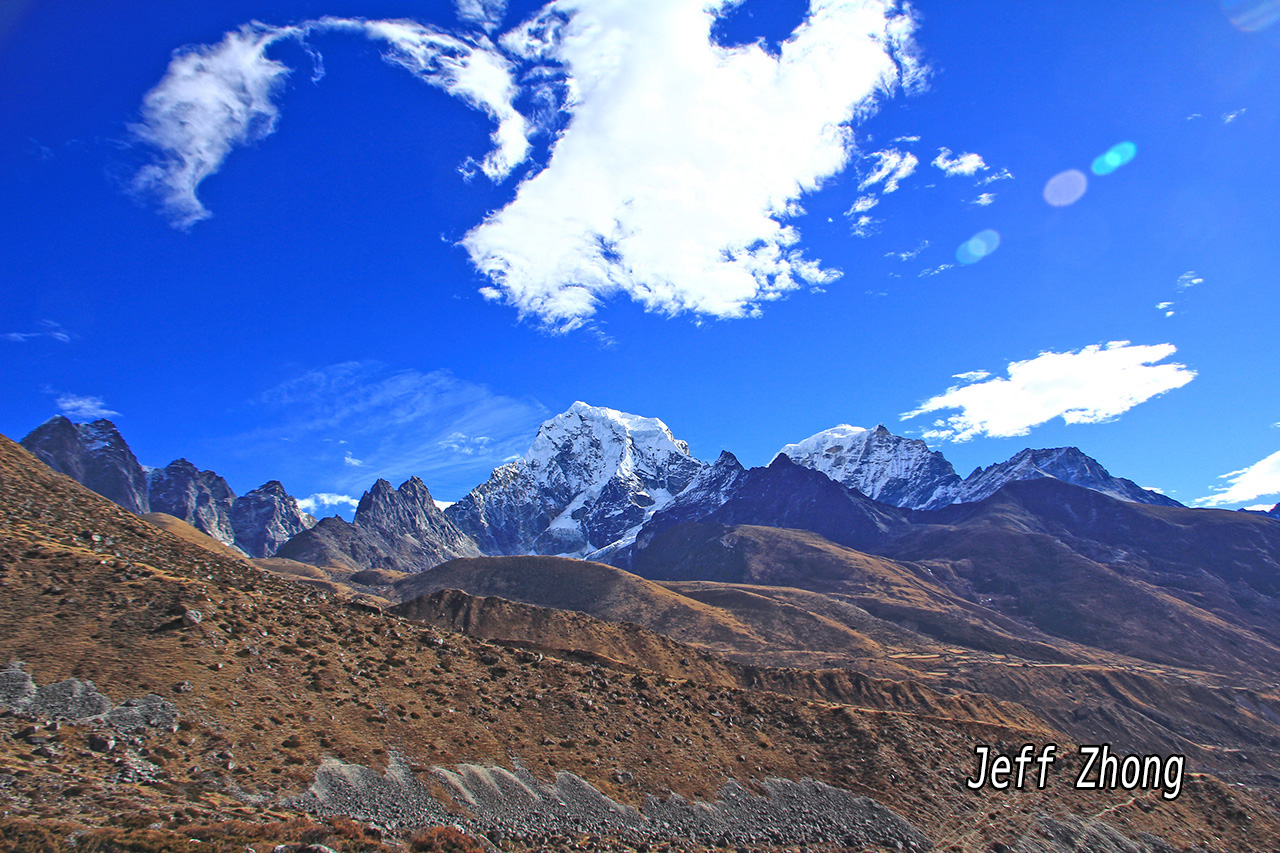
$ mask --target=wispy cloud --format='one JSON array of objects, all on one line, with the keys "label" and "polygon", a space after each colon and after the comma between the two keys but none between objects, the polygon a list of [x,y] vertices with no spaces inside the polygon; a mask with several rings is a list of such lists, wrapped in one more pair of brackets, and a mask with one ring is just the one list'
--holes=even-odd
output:
[{"label": "wispy cloud", "polygon": [[210,215],[195,194],[201,182],[219,169],[231,150],[265,138],[274,131],[279,113],[273,98],[290,69],[264,55],[267,48],[280,39],[298,37],[302,32],[295,28],[274,28],[255,23],[226,34],[218,45],[186,48],[176,51],[163,80],[143,98],[141,122],[130,127],[135,139],[154,148],[160,155],[136,173],[132,186],[137,193],[157,199],[175,226],[188,227]]},{"label": "wispy cloud", "polygon": [[1165,317],[1170,317],[1174,316],[1176,312],[1172,310],[1175,303],[1170,301],[1156,303],[1156,309],[1164,314]]},{"label": "wispy cloud", "polygon": [[57,322],[50,320],[43,320],[40,324],[40,330],[29,332],[18,332],[0,333],[0,340],[22,343],[31,339],[47,337],[60,342],[67,343],[72,340],[72,335],[68,332]]},{"label": "wispy cloud", "polygon": [[1008,364],[1008,378],[989,378],[983,370],[956,375],[962,383],[929,400],[914,410],[900,415],[903,420],[934,412],[958,408],[959,413],[936,421],[923,434],[926,439],[962,442],[979,436],[1006,437],[1025,435],[1032,428],[1058,417],[1070,425],[1110,421],[1142,402],[1192,381],[1196,372],[1179,363],[1155,364],[1177,352],[1172,344],[1136,345],[1120,341],[1064,353],[1045,352],[1032,359]]},{"label": "wispy cloud", "polygon": [[865,190],[882,183],[881,191],[885,193],[891,193],[897,190],[901,182],[914,173],[918,165],[918,158],[913,154],[894,149],[887,149],[871,153],[868,157],[875,158],[876,166],[860,183],[859,190]]},{"label": "wispy cloud", "polygon": [[486,436],[469,436],[461,432],[456,431],[437,443],[438,448],[465,456],[470,456],[485,452],[493,445],[493,438]]},{"label": "wispy cloud", "polygon": [[215,45],[185,47],[175,52],[163,80],[144,97],[140,121],[129,128],[134,141],[154,150],[155,158],[136,173],[130,187],[140,196],[156,200],[176,227],[188,228],[211,215],[196,195],[201,183],[219,170],[232,150],[263,140],[274,131],[280,114],[275,100],[291,69],[265,55],[271,46],[285,39],[304,43],[310,33],[318,31],[355,32],[388,45],[387,60],[487,113],[499,124],[493,135],[494,148],[479,168],[494,180],[503,177],[527,155],[526,121],[512,105],[516,90],[509,64],[486,39],[464,40],[413,22],[326,18],[286,27],[273,27],[254,22],[228,33]]},{"label": "wispy cloud", "polygon": [[67,393],[57,397],[54,402],[60,412],[72,419],[85,420],[104,418],[121,414],[109,409],[101,397],[80,395]]},{"label": "wispy cloud", "polygon": [[993,203],[995,199],[995,194],[990,192],[985,192],[980,194],[977,198],[972,200],[970,204],[981,206],[987,206]]},{"label": "wispy cloud", "polygon": [[964,176],[973,176],[981,171],[986,171],[988,167],[981,156],[975,153],[967,153],[957,156],[948,148],[944,147],[939,149],[939,155],[932,161],[932,165],[942,170],[947,177]]},{"label": "wispy cloud", "polygon": [[873,196],[863,196],[856,199],[845,215],[852,215],[864,213],[875,207],[880,201]]},{"label": "wispy cloud", "polygon": [[1193,271],[1188,271],[1179,276],[1176,282],[1176,287],[1180,290],[1184,290],[1200,284],[1204,283],[1204,279]]},{"label": "wispy cloud", "polygon": [[1243,108],[1232,111],[1222,114],[1221,119],[1224,124],[1229,124],[1234,122],[1242,115],[1247,112],[1247,108]]},{"label": "wispy cloud", "polygon": [[918,277],[932,277],[940,274],[955,267],[955,264],[949,263],[945,263],[936,267],[928,268],[921,271],[918,275]]},{"label": "wispy cloud", "polygon": [[1007,168],[1003,168],[995,173],[982,178],[976,183],[980,186],[988,185],[994,182],[1013,179],[1014,175]]},{"label": "wispy cloud", "polygon": [[871,236],[879,231],[880,220],[865,214],[861,214],[853,217],[850,227],[850,231],[853,236],[864,238]]},{"label": "wispy cloud", "polygon": [[1196,504],[1203,506],[1217,506],[1247,502],[1263,496],[1280,496],[1280,450],[1248,467],[1240,470],[1221,475],[1220,479],[1227,479],[1228,485],[1216,489],[1216,493],[1196,500]]},{"label": "wispy cloud", "polygon": [[898,252],[890,252],[886,253],[885,257],[896,258],[901,261],[907,261],[915,258],[931,245],[928,240],[922,240],[915,249]]},{"label": "wispy cloud", "polygon": [[754,314],[762,303],[798,287],[830,281],[837,273],[800,254],[796,229],[785,222],[800,211],[799,199],[845,168],[851,155],[852,124],[870,113],[877,100],[903,80],[915,81],[920,71],[912,56],[913,20],[889,2],[819,2],[774,57],[757,45],[723,48],[710,37],[715,17],[729,7],[696,0],[656,0],[643,4],[580,0],[554,3],[500,41],[508,51],[527,59],[554,62],[566,70],[572,89],[570,123],[554,145],[547,168],[520,185],[516,199],[463,238],[474,264],[493,281],[483,293],[562,331],[583,324],[608,297],[623,293],[653,312],[735,317]]},{"label": "wispy cloud", "polygon": [[[378,362],[348,362],[308,371],[266,392],[257,404],[264,427],[238,438],[240,456],[267,456],[282,438],[289,440],[292,449],[287,458],[273,460],[275,478],[300,483],[300,491],[359,494],[378,477],[398,484],[412,475],[421,476],[431,489],[447,496],[459,496],[484,479],[507,456],[524,453],[548,411],[532,400],[507,397],[443,371],[394,370]],[[332,451],[339,437],[362,449],[358,459],[347,451],[339,462]]]}]

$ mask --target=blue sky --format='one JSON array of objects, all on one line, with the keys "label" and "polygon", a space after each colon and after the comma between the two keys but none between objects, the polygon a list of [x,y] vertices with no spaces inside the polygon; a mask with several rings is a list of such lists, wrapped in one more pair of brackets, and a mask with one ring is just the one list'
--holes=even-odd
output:
[{"label": "blue sky", "polygon": [[840,423],[888,426],[943,451],[962,475],[1030,446],[1077,445],[1113,471],[1189,503],[1250,507],[1280,500],[1280,368],[1273,357],[1280,262],[1280,2],[957,3],[745,2],[707,9],[697,0],[517,2],[226,2],[193,8],[139,1],[125,15],[100,3],[23,0],[0,12],[0,432],[16,438],[59,410],[81,420],[109,412],[146,465],[184,456],[224,475],[239,493],[278,477],[294,495],[357,495],[377,477],[422,476],[438,499],[454,500],[530,442],[539,422],[579,400],[661,418],[705,460],[728,448],[747,464],[764,464],[781,446]]}]

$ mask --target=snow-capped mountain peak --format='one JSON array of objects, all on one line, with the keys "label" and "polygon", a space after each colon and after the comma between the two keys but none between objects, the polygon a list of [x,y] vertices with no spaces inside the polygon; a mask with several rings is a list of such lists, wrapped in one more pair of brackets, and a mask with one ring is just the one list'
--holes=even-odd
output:
[{"label": "snow-capped mountain peak", "polygon": [[486,553],[585,554],[619,541],[691,482],[705,464],[690,456],[687,443],[676,439],[663,421],[579,402],[542,424],[528,452],[519,460],[499,467],[488,480],[446,511],[451,520],[480,543]]},{"label": "snow-capped mountain peak", "polygon": [[1144,489],[1130,480],[1113,476],[1096,460],[1074,447],[1024,449],[1006,461],[975,470],[963,483],[955,502],[975,502],[987,498],[1008,482],[1049,477],[1090,489],[1123,501],[1169,506],[1182,506],[1179,502],[1159,493]]},{"label": "snow-capped mountain peak", "polygon": [[800,442],[784,446],[777,455],[785,455],[797,464],[819,471],[846,486],[883,503],[918,509],[931,509],[947,505],[953,501],[961,480],[940,452],[931,451],[923,441],[895,436],[882,423],[871,429],[842,424],[818,433]]}]

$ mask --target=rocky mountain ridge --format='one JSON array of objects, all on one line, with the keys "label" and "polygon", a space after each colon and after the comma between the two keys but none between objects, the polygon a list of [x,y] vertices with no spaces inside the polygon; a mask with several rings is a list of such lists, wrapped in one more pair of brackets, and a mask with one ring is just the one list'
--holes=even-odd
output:
[{"label": "rocky mountain ridge", "polygon": [[777,455],[785,455],[798,464],[822,472],[834,480],[880,502],[911,509],[930,510],[958,503],[971,503],[987,498],[1008,482],[1049,477],[1090,489],[1125,501],[1167,506],[1182,506],[1178,502],[1162,494],[1139,487],[1133,481],[1112,476],[1101,464],[1074,447],[1025,449],[1004,462],[977,469],[962,480],[940,451],[931,451],[923,441],[896,436],[882,424],[871,430],[843,424],[782,448]]},{"label": "rocky mountain ridge", "polygon": [[361,497],[353,522],[349,523],[336,516],[324,519],[311,528],[294,536],[276,551],[276,556],[318,566],[345,568],[355,572],[371,569],[413,573],[459,557],[476,557],[482,554],[472,539],[461,532],[438,508],[425,484],[414,476],[395,490],[387,480],[380,479]]},{"label": "rocky mountain ridge", "polygon": [[446,510],[446,516],[479,544],[486,555],[553,554],[584,556],[610,546],[616,547],[632,540],[645,520],[683,491],[707,465],[691,456],[687,443],[676,439],[663,421],[576,402],[566,412],[544,422],[523,458],[497,468],[489,479]]},{"label": "rocky mountain ridge", "polygon": [[[391,483],[375,484],[360,505],[366,509],[355,524],[334,518],[289,549],[290,559],[360,570],[379,567],[414,572],[454,557],[532,554],[583,557],[627,568],[637,548],[667,526],[705,518],[730,499],[748,473],[727,450],[713,465],[697,460],[662,421],[576,401],[566,412],[544,421],[525,456],[495,468],[488,480],[441,512],[417,499],[427,486],[414,477],[409,494],[391,501]],[[162,469],[144,469],[109,420],[77,425],[59,416],[38,427],[22,441],[39,458],[134,512],[165,511],[251,556],[275,556],[292,537],[312,531],[316,524],[275,481],[237,498],[220,476],[179,459]],[[1125,502],[1178,507],[1178,501],[1111,474],[1101,464],[1074,447],[1023,450],[1007,460],[959,477],[944,456],[919,440],[895,435],[882,425],[870,430],[843,424],[782,448],[776,456],[815,472],[879,505],[925,511],[985,500],[1008,483],[1045,478],[1080,486]]]},{"label": "rocky mountain ridge", "polygon": [[20,444],[56,472],[63,473],[137,515],[159,512],[171,515],[251,557],[271,557],[286,540],[317,523],[313,517],[303,511],[278,481],[272,480],[238,498],[223,478],[212,471],[202,471],[183,457],[160,469],[142,466],[114,424],[104,418],[85,424],[75,424],[64,416],[55,416],[31,431]]}]

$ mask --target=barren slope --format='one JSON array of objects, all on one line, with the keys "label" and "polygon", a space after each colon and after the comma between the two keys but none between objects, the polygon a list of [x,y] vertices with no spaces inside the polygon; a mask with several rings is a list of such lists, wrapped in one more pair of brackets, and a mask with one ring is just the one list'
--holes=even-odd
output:
[{"label": "barren slope", "polygon": [[[714,687],[606,665],[538,655],[338,605],[322,592],[286,582],[173,537],[42,467],[9,441],[0,443],[0,653],[5,660],[19,659],[39,686],[70,677],[89,679],[115,704],[154,692],[177,709],[177,731],[159,727],[98,753],[86,747],[97,723],[63,723],[50,743],[32,747],[23,717],[0,717],[0,769],[9,817],[0,819],[0,838],[34,837],[35,827],[154,826],[147,849],[240,850],[244,847],[188,844],[192,823],[282,820],[295,808],[339,801],[317,797],[345,779],[370,784],[359,764],[380,770],[400,754],[387,790],[411,790],[410,781],[456,808],[431,764],[468,778],[464,764],[512,766],[513,755],[540,781],[568,770],[626,804],[669,791],[711,800],[727,779],[813,778],[883,802],[945,849],[978,850],[1035,842],[1047,828],[1104,812],[1106,824],[1131,839],[1148,830],[1179,846],[1221,850],[1270,849],[1280,840],[1280,826],[1263,800],[1207,777],[1191,778],[1177,801],[1125,792],[1080,792],[1055,783],[1043,791],[969,793],[959,782],[970,769],[973,744],[1063,741],[1044,725],[982,719],[995,704],[869,682],[841,703],[805,701],[768,690]],[[556,828],[557,838],[506,834],[510,849],[562,849],[588,840]],[[330,834],[319,837],[336,850],[376,849],[366,833],[360,843],[329,817]],[[299,801],[320,773],[328,786]],[[884,705],[896,692],[905,697],[902,708]],[[598,836],[595,849],[623,848]]]}]

